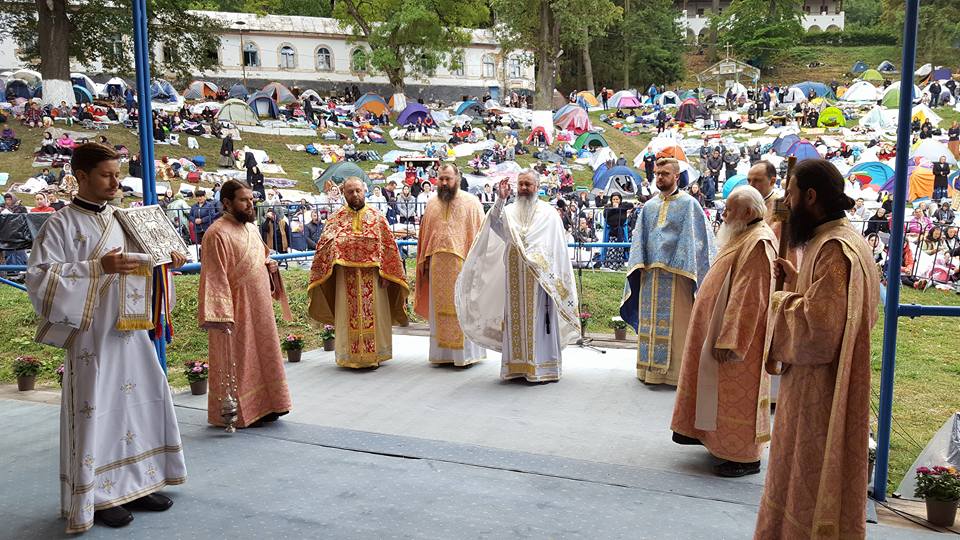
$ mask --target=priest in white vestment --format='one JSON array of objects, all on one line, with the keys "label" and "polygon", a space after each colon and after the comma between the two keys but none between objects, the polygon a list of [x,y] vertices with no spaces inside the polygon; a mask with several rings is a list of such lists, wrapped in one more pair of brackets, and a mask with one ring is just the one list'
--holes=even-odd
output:
[{"label": "priest in white vestment", "polygon": [[561,376],[561,350],[581,336],[578,313],[578,301],[570,259],[567,252],[562,221],[553,207],[537,198],[538,180],[536,172],[527,170],[519,173],[517,201],[505,208],[505,202],[512,191],[506,180],[499,185],[499,199],[487,215],[464,264],[456,286],[456,309],[461,326],[468,338],[485,347],[502,353],[501,375],[502,379],[523,378],[531,382],[557,381]]},{"label": "priest in white vestment", "polygon": [[[129,510],[163,511],[172,505],[170,498],[154,493],[166,486],[184,483],[186,473],[180,437],[168,383],[147,330],[153,328],[152,269],[149,256],[138,252],[116,218],[114,207],[106,205],[119,191],[119,156],[112,148],[93,143],[78,146],[71,161],[79,183],[79,193],[70,205],[53,214],[37,234],[29,260],[26,281],[31,301],[40,318],[36,341],[65,349],[61,407],[60,454],[61,514],[67,521],[66,533],[79,533],[91,528],[95,519],[112,527],[124,526],[134,519]],[[173,254],[175,267],[187,261],[181,254]]]}]

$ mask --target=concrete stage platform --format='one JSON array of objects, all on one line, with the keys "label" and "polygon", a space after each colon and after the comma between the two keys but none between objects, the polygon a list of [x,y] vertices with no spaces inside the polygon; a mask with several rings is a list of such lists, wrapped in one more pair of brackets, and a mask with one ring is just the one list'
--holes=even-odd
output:
[{"label": "concrete stage platform", "polygon": [[[485,538],[627,538],[743,539],[752,536],[764,474],[740,479],[721,479],[711,475],[712,458],[701,448],[675,446],[670,440],[669,424],[674,394],[672,389],[645,386],[635,379],[633,351],[611,349],[605,354],[577,348],[566,349],[561,382],[536,385],[499,381],[499,356],[492,352],[484,363],[467,368],[435,367],[426,362],[426,338],[414,336],[394,336],[395,359],[372,372],[337,369],[331,353],[306,351],[300,364],[286,364],[295,410],[277,424],[228,435],[206,424],[206,396],[175,396],[188,465],[188,483],[166,491],[177,503],[167,514],[137,514],[133,525],[117,531],[97,526],[83,537],[184,538],[413,538],[436,539]],[[0,391],[0,415],[4,428],[0,448],[4,488],[0,495],[0,538],[63,538],[63,522],[58,519],[58,410],[55,394]],[[924,538],[929,533],[885,525],[868,525],[869,538]]]}]

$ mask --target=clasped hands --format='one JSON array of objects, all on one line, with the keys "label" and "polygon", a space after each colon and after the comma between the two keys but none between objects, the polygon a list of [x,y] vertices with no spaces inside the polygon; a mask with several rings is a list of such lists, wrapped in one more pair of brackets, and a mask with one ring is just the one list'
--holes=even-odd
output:
[{"label": "clasped hands", "polygon": [[[121,247],[115,247],[99,259],[104,273],[109,274],[129,274],[133,272],[138,268],[146,264],[142,256],[136,257],[130,255],[123,252]],[[188,260],[186,256],[173,250],[170,254],[172,260],[171,267],[176,268],[184,266]]]}]

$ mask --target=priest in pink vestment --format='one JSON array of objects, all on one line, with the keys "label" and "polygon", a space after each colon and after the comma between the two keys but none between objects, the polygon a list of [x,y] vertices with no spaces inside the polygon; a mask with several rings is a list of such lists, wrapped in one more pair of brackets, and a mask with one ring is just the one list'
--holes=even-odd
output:
[{"label": "priest in pink vestment", "polygon": [[224,184],[220,195],[225,214],[210,226],[204,235],[202,249],[204,255],[200,274],[198,319],[201,327],[208,330],[209,360],[208,423],[222,427],[221,403],[228,391],[238,400],[238,416],[235,427],[259,427],[265,422],[273,422],[290,411],[291,405],[274,313],[272,297],[276,296],[286,306],[281,282],[270,275],[278,271],[276,262],[268,258],[268,252],[254,223],[253,191],[240,181],[230,180]]},{"label": "priest in pink vestment", "polygon": [[862,236],[849,227],[845,214],[855,202],[843,193],[843,178],[834,166],[825,160],[804,160],[795,167],[786,196],[790,211],[789,226],[790,245],[804,248],[800,272],[788,261],[777,258],[774,275],[782,273],[794,292],[782,291],[772,294],[768,321],[766,370],[781,374],[780,397],[772,435],[769,466],[755,534],[755,539],[860,538],[865,537],[870,399],[870,332],[878,316],[879,282],[872,253]]},{"label": "priest in pink vestment", "polygon": [[718,234],[719,254],[702,282],[694,304],[685,344],[672,424],[673,440],[680,444],[702,444],[714,456],[724,461],[714,467],[716,474],[727,477],[739,477],[760,472],[760,456],[770,437],[769,378],[763,366],[767,306],[771,290],[772,263],[776,256],[776,236],[763,219],[766,210],[761,193],[749,186],[741,186],[729,196],[723,214],[724,222]]}]

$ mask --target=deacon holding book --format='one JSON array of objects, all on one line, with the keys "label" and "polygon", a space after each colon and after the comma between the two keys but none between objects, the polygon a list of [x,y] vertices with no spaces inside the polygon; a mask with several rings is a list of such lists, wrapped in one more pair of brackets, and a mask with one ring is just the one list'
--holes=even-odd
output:
[{"label": "deacon holding book", "polygon": [[408,324],[406,301],[409,291],[399,250],[386,218],[364,202],[365,183],[357,177],[348,177],[341,188],[347,204],[328,219],[317,245],[308,288],[310,317],[323,324],[334,325],[337,338],[335,354],[337,365],[347,368],[376,368],[383,362],[392,358],[392,324]]},{"label": "deacon holding book", "polygon": [[455,284],[467,255],[484,219],[484,214],[478,198],[460,190],[461,175],[455,164],[449,163],[440,166],[437,195],[428,201],[419,228],[416,283],[415,312],[429,321],[431,333],[429,359],[432,364],[453,364],[457,366],[466,366],[485,358],[485,350],[465,337],[459,323],[454,300]]},{"label": "deacon holding book", "polygon": [[200,277],[198,317],[200,326],[208,331],[209,367],[208,423],[218,426],[226,425],[221,413],[222,401],[229,392],[237,401],[236,428],[259,427],[265,422],[272,422],[291,411],[291,400],[287,385],[274,312],[272,298],[280,300],[286,318],[292,319],[276,262],[268,257],[270,251],[263,242],[256,226],[253,190],[237,180],[228,180],[222,188],[219,196],[224,209],[224,217],[214,222],[204,235],[202,248],[204,256]]},{"label": "deacon holding book", "polygon": [[[134,520],[130,510],[164,511],[172,506],[172,501],[156,491],[185,482],[186,472],[180,437],[168,383],[147,330],[154,328],[151,260],[122,228],[114,207],[108,205],[120,191],[120,156],[113,148],[91,142],[77,147],[70,161],[80,189],[71,204],[49,218],[36,237],[29,261],[26,281],[31,301],[40,318],[36,341],[66,349],[61,406],[60,466],[61,514],[67,519],[66,533],[78,533],[89,529],[96,520],[112,527],[121,527]],[[175,268],[187,262],[184,254],[170,253]]]}]

